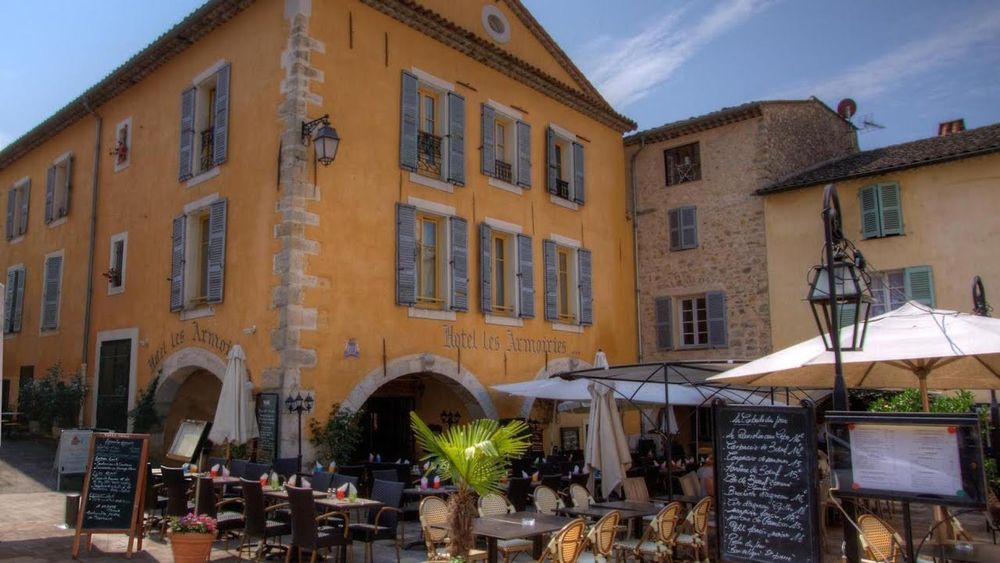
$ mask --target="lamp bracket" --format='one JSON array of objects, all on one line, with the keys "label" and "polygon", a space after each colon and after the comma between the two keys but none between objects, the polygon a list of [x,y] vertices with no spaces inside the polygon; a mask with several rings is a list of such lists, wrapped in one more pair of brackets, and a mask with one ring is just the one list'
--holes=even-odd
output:
[{"label": "lamp bracket", "polygon": [[302,126],[302,141],[304,145],[309,145],[313,131],[321,125],[330,126],[329,114],[324,114],[324,115],[316,119],[307,122],[303,121]]}]

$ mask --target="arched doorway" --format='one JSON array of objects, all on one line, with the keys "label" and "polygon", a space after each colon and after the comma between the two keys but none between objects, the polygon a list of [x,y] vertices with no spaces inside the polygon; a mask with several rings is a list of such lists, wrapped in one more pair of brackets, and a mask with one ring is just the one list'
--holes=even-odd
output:
[{"label": "arched doorway", "polygon": [[186,419],[213,421],[225,371],[225,361],[203,348],[189,347],[176,351],[164,361],[160,373],[161,380],[155,395],[155,408],[163,423],[163,438],[161,444],[150,444],[154,451],[164,452],[168,449],[181,422]]}]

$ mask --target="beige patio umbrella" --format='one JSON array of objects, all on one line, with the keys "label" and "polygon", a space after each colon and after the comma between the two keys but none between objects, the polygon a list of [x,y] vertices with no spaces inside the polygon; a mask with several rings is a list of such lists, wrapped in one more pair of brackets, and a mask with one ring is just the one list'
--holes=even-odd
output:
[{"label": "beige patio umbrella", "polygon": [[227,444],[227,455],[229,446],[236,444],[244,444],[259,436],[259,432],[253,407],[252,385],[249,381],[245,364],[246,358],[241,346],[237,344],[232,347],[218,402],[213,425],[207,438],[215,444]]},{"label": "beige patio umbrella", "polygon": [[[591,382],[589,388],[591,399],[591,408],[588,423],[588,433],[586,437],[585,462],[589,467],[601,470],[602,492],[605,499],[620,485],[625,477],[627,466],[631,464],[630,451],[613,391],[610,387],[615,384],[602,384]],[[593,491],[593,471],[591,471],[590,487]]]},{"label": "beige patio umbrella", "polygon": [[[1000,389],[1000,319],[936,309],[911,301],[897,309],[869,320],[863,350],[842,352],[844,378],[848,388],[900,389],[917,385],[920,389],[925,411],[929,410],[928,390],[979,389]],[[834,353],[826,350],[821,336],[808,340],[707,379],[709,383],[781,387],[814,388],[832,388],[834,379]],[[841,342],[849,342],[852,335],[852,326],[842,330]]]}]

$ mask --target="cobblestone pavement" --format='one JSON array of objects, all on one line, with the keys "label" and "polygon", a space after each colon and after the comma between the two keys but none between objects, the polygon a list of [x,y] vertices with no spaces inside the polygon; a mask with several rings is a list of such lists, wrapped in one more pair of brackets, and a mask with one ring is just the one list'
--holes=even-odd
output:
[{"label": "cobblestone pavement", "polygon": [[[55,441],[42,439],[28,439],[10,440],[5,437],[0,453],[0,561],[25,563],[70,561],[74,531],[58,527],[64,518],[65,492],[55,492],[55,477],[51,469],[55,451]],[[123,535],[94,535],[91,552],[82,554],[80,559],[85,562],[123,561],[128,539]],[[172,561],[170,546],[155,533],[145,540],[142,551],[132,557],[137,561]],[[976,538],[987,541],[989,537],[982,514],[968,514],[961,517],[964,527]],[[829,531],[826,543],[826,562],[840,561],[841,530],[835,524]],[[212,561],[236,561],[235,541],[228,550],[225,541],[218,541],[213,548]],[[913,506],[914,530],[928,530],[931,517],[929,509]],[[396,561],[392,544],[378,543],[375,550],[375,561],[380,563]],[[401,562],[410,563],[425,560],[422,545],[402,552]],[[405,536],[408,541],[418,538],[418,525],[414,522],[405,522]],[[898,529],[902,529],[901,514],[898,504],[891,515],[885,514]],[[354,545],[354,560],[362,563],[362,545]],[[71,488],[74,483],[64,483],[64,488]]]}]

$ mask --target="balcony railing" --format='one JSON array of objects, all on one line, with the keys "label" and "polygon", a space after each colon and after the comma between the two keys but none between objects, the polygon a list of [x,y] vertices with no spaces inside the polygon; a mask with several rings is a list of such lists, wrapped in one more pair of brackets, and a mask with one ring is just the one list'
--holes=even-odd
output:
[{"label": "balcony railing", "polygon": [[420,131],[418,134],[418,160],[417,164],[418,172],[434,177],[440,177],[442,168],[441,149],[441,138],[426,132]]},{"label": "balcony railing", "polygon": [[570,196],[569,191],[569,182],[561,179],[556,179],[556,195],[563,198],[569,199]]},{"label": "balcony railing", "polygon": [[211,169],[214,165],[214,128],[210,128],[201,132],[200,171],[205,171]]},{"label": "balcony railing", "polygon": [[512,181],[512,164],[504,162],[500,160],[495,160],[495,177],[499,180],[509,183]]}]

